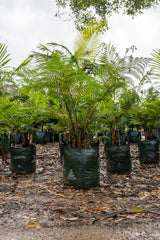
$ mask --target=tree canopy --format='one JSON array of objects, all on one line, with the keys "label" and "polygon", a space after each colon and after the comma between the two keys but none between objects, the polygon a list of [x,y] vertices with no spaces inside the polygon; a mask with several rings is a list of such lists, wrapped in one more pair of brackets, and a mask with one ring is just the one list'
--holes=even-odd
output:
[{"label": "tree canopy", "polygon": [[71,11],[71,15],[74,16],[77,29],[78,29],[82,28],[85,24],[99,18],[106,22],[107,17],[111,16],[113,13],[117,13],[121,12],[124,14],[134,16],[138,14],[143,13],[144,10],[155,6],[160,2],[160,0],[107,0],[87,0],[89,1],[83,0],[56,0],[56,3],[58,7],[63,9],[69,7]]}]

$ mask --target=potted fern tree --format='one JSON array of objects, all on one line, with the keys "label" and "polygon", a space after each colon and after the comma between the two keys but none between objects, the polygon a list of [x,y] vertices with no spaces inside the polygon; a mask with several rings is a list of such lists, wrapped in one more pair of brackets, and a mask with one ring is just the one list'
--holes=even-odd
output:
[{"label": "potted fern tree", "polygon": [[131,165],[130,148],[128,136],[125,128],[126,128],[127,119],[130,114],[131,108],[134,104],[137,99],[137,95],[133,89],[131,90],[123,90],[123,92],[118,98],[114,99],[112,98],[109,103],[110,104],[103,102],[102,106],[105,118],[104,116],[103,119],[103,123],[105,128],[108,133],[108,139],[105,143],[104,147],[106,158],[107,172],[110,173],[116,173],[120,174],[129,173],[131,172]]},{"label": "potted fern tree", "polygon": [[134,122],[140,124],[144,130],[145,134],[145,139],[144,141],[140,141],[138,145],[139,151],[139,157],[140,163],[159,163],[159,140],[155,135],[160,124],[159,120],[160,118],[160,112],[159,110],[160,108],[159,91],[157,91],[158,87],[159,87],[157,79],[159,79],[160,77],[160,50],[158,49],[157,49],[153,51],[151,61],[150,59],[150,64],[152,81],[154,85],[148,90],[148,93],[143,102],[134,109],[133,116]]},{"label": "potted fern tree", "polygon": [[34,134],[37,129],[35,127],[36,123],[40,122],[44,117],[43,111],[45,111],[45,106],[43,100],[43,96],[39,96],[34,92],[32,96],[25,96],[21,96],[16,100],[5,98],[0,98],[0,124],[7,133],[15,133],[20,134],[22,140],[22,144],[16,144],[11,145],[10,149],[11,159],[11,168],[12,172],[17,173],[30,173],[35,172],[36,168],[36,150]]},{"label": "potted fern tree", "polygon": [[[14,95],[17,90],[17,86],[15,83],[12,78],[12,74],[10,66],[7,64],[9,63],[11,59],[9,54],[8,51],[6,44],[2,43],[0,43],[0,97],[3,98]],[[5,126],[3,126],[0,130],[0,153],[2,156],[2,160],[5,162],[7,162],[8,152],[10,145],[10,140],[7,132]]]},{"label": "potted fern tree", "polygon": [[144,130],[145,136],[145,140],[143,141],[139,141],[138,143],[139,153],[139,157],[140,163],[159,163],[159,142],[157,138],[155,137],[155,133],[160,123],[159,121],[160,117],[159,108],[160,110],[160,100],[158,99],[150,102],[146,101],[139,106],[136,106],[136,108],[134,108],[133,116],[134,122],[140,124]]},{"label": "potted fern tree", "polygon": [[[104,54],[102,56],[103,62],[109,63],[112,62],[112,68],[114,64],[119,71],[123,77],[125,85],[123,85],[119,90],[114,92],[109,100],[107,97],[103,100],[101,105],[103,114],[102,115],[102,122],[105,129],[108,133],[108,139],[105,144],[105,151],[107,163],[107,171],[113,173],[126,173],[131,171],[131,166],[130,151],[128,135],[125,132],[128,119],[131,115],[132,109],[136,102],[139,102],[139,88],[146,82],[148,82],[148,77],[149,73],[145,71],[148,64],[149,59],[143,58],[135,58],[131,55],[126,55],[121,58],[115,51],[115,49],[110,47],[112,51],[111,50],[112,55]],[[135,87],[135,78],[139,83],[138,87]],[[103,52],[108,52],[106,47]],[[106,68],[109,70],[111,68]]]},{"label": "potted fern tree", "polygon": [[35,171],[36,167],[36,150],[34,133],[37,130],[35,126],[40,122],[47,117],[45,110],[46,106],[46,100],[43,94],[37,93],[30,89],[29,80],[35,73],[33,70],[28,67],[31,59],[29,58],[20,64],[17,68],[10,70],[9,75],[12,81],[10,82],[15,83],[14,78],[16,78],[17,89],[13,92],[12,84],[10,85],[11,91],[1,95],[0,98],[0,125],[3,132],[11,135],[13,133],[20,134],[22,141],[17,144],[13,143],[9,149],[11,157],[11,168],[12,172],[19,173],[30,173]]},{"label": "potted fern tree", "polygon": [[45,88],[46,90],[46,95],[54,104],[47,109],[53,117],[58,119],[57,130],[62,132],[64,141],[63,148],[63,169],[64,183],[83,188],[92,187],[99,185],[99,152],[96,132],[100,130],[99,118],[101,117],[100,108],[100,104],[107,95],[109,99],[112,93],[117,89],[125,85],[125,80],[117,67],[109,62],[100,64],[100,54],[105,45],[101,44],[95,45],[95,39],[97,40],[98,35],[101,31],[101,26],[93,24],[82,31],[80,35],[81,40],[74,54],[73,54],[64,46],[54,43],[50,43],[46,45],[39,45],[39,52],[34,52],[33,56],[37,63],[37,69],[39,69],[39,78],[41,81],[34,79],[33,84],[35,89],[41,91]]},{"label": "potted fern tree", "polygon": [[39,63],[38,68],[41,68],[40,79],[41,77],[41,82],[34,81],[34,88],[41,91],[45,85],[46,90],[46,96],[54,103],[52,106],[48,106],[48,110],[53,118],[59,119],[55,129],[62,132],[64,140],[63,149],[63,169],[64,183],[67,184],[73,185],[74,187],[85,188],[98,186],[99,182],[99,155],[97,142],[94,137],[98,127],[97,123],[98,113],[97,109],[98,107],[98,103],[105,93],[103,87],[98,83],[94,77],[87,73],[80,67],[69,57],[65,55],[62,51],[53,50],[49,52],[43,45],[43,54],[39,53],[36,53],[36,57]]}]

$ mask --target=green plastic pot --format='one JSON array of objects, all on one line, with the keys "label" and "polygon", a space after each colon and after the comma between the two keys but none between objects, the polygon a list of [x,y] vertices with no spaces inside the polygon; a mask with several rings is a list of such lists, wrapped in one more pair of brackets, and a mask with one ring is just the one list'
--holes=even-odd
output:
[{"label": "green plastic pot", "polygon": [[21,173],[19,174],[31,173],[35,172],[36,168],[36,147],[34,146],[30,146],[32,147],[20,147],[16,148],[12,147],[10,148],[11,160],[11,169],[12,173]]}]

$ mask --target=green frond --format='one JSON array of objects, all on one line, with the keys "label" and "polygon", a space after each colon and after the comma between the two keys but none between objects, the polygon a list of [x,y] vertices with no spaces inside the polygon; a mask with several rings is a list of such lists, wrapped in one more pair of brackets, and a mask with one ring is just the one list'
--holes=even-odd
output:
[{"label": "green frond", "polygon": [[10,57],[9,59],[8,49],[7,51],[7,46],[4,44],[0,43],[0,69],[1,69],[7,65],[7,64],[11,59]]},{"label": "green frond", "polygon": [[[153,71],[153,77],[155,80],[159,80],[160,78],[160,49],[157,49],[153,50],[152,56],[152,60],[150,64],[151,68]],[[158,81],[158,84],[155,83],[155,84],[158,88],[160,85]]]},{"label": "green frond", "polygon": [[80,32],[75,42],[75,46],[74,55],[81,63],[83,65],[84,60],[88,60],[92,62],[94,61],[96,55],[98,54],[99,50],[100,43],[102,35],[103,24],[100,22],[94,22],[92,23],[91,23],[85,28],[81,31]]}]

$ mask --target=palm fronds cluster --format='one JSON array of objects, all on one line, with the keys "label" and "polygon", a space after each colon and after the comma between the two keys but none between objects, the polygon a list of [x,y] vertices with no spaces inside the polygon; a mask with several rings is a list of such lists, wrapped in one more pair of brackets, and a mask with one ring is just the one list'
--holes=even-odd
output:
[{"label": "palm fronds cluster", "polygon": [[[151,71],[147,69],[149,62],[156,70],[156,76],[158,76],[160,68],[159,60],[160,52],[155,50],[152,61],[147,58],[135,58],[127,53],[122,58],[117,52],[114,46],[110,44],[101,43],[101,27],[93,24],[86,29],[81,31],[75,45],[75,52],[73,53],[64,45],[52,42],[45,45],[39,44],[37,51],[33,52],[21,65],[11,70],[5,69],[10,59],[5,45],[0,44],[0,89],[1,93],[0,100],[0,121],[1,125],[20,131],[33,131],[36,123],[48,118],[58,119],[55,127],[58,131],[65,132],[68,137],[69,141],[74,147],[81,148],[91,146],[95,133],[101,130],[108,129],[112,130],[119,129],[123,126],[126,120],[131,114],[133,106],[140,104],[142,100],[142,95],[141,86],[151,81]],[[118,144],[117,138],[113,143]]]}]

